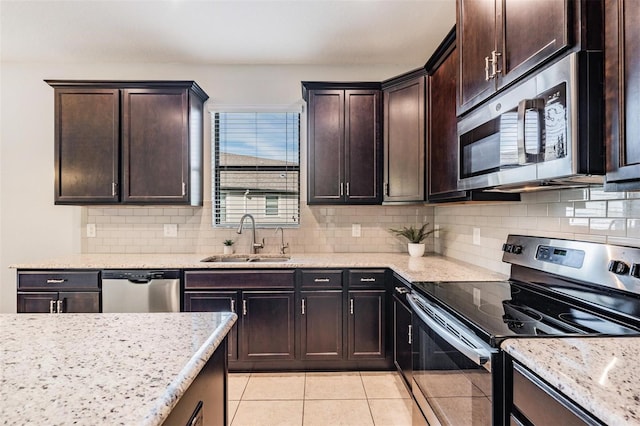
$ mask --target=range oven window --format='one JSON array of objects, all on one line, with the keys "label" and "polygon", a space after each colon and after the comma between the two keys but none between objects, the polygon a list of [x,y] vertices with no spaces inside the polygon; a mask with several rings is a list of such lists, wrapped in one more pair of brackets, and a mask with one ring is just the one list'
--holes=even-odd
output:
[{"label": "range oven window", "polygon": [[[489,425],[492,421],[492,374],[486,366],[490,365],[490,352],[486,344],[470,339],[467,333],[457,333],[463,329],[452,322],[445,312],[432,312],[436,307],[417,296],[411,296],[409,300],[413,310],[413,376],[412,391],[429,424],[456,425]],[[460,349],[462,345],[469,349]]]}]

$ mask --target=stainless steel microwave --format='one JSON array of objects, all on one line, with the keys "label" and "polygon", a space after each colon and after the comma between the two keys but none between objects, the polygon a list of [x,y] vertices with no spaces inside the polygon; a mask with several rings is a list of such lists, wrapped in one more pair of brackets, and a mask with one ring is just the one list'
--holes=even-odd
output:
[{"label": "stainless steel microwave", "polygon": [[601,52],[590,52],[582,51],[569,54],[507,90],[458,120],[458,141],[459,157],[458,186],[459,190],[478,189],[511,192],[591,184],[602,184],[605,171],[603,127],[603,76]]}]

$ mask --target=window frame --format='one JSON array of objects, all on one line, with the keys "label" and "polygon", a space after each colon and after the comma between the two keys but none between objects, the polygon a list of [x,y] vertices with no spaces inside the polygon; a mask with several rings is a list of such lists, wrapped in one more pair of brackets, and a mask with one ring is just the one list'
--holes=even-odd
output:
[{"label": "window frame", "polygon": [[[282,196],[280,192],[264,192],[264,204],[261,210],[257,205],[253,210],[248,209],[247,213],[252,214],[256,220],[256,228],[274,228],[278,227],[291,228],[300,228],[301,204],[301,172],[302,114],[303,110],[301,103],[288,106],[232,106],[218,105],[209,108],[211,129],[211,134],[210,138],[211,144],[212,174],[211,178],[212,188],[212,227],[217,228],[236,228],[238,224],[222,220],[222,214],[226,212],[225,217],[229,215],[229,209],[225,202],[223,207],[222,198],[229,199],[228,192],[221,192],[221,172],[225,171],[242,173],[251,171],[266,172],[297,173],[297,192],[290,202],[295,202],[295,207],[291,209],[296,216],[296,223],[274,222],[264,222],[259,219],[260,215],[267,217],[280,216]],[[297,148],[295,163],[290,163],[282,166],[266,165],[248,165],[220,166],[220,141],[216,129],[216,120],[221,113],[290,113],[297,114],[296,144]],[[268,215],[267,197],[275,197],[277,203],[275,215]],[[284,208],[284,213],[289,213],[289,208]]]}]

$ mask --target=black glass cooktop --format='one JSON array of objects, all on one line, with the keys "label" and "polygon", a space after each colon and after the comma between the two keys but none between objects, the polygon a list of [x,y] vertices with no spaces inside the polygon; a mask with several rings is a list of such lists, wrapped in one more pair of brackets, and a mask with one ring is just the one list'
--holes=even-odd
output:
[{"label": "black glass cooktop", "polygon": [[[606,335],[619,335],[640,334],[640,323],[637,313],[640,308],[640,302],[635,296],[577,286],[568,292],[556,292],[553,287],[512,281],[483,282],[414,283],[413,288],[437,302],[472,328],[479,335],[490,344],[497,345],[502,339],[517,336],[531,336]],[[604,299],[607,306],[624,307],[620,312],[615,312],[597,304]]]}]

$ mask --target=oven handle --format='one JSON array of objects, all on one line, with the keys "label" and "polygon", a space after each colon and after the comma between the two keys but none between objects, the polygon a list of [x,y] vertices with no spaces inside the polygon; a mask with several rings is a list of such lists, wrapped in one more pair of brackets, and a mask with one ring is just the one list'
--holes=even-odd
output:
[{"label": "oven handle", "polygon": [[536,153],[528,153],[526,150],[526,112],[530,110],[534,110],[540,115],[542,111],[544,111],[545,104],[544,99],[536,98],[534,99],[524,99],[519,102],[517,110],[517,144],[519,165],[525,165],[538,162],[542,151],[542,138],[541,134],[536,144]]},{"label": "oven handle", "polygon": [[[436,313],[447,319],[449,319],[447,314],[439,308],[423,299],[419,298],[412,294],[408,294],[406,299],[413,309],[413,312],[429,327],[452,346],[478,365],[483,366],[490,372],[490,363],[492,351],[486,348],[486,344],[469,333],[462,330],[458,330],[459,333],[464,333],[464,338],[468,340],[476,346],[476,348],[470,347],[457,336],[452,333],[426,314],[420,304],[425,304]],[[417,304],[416,300],[420,301]]]}]

